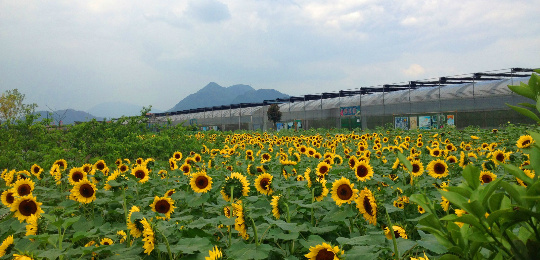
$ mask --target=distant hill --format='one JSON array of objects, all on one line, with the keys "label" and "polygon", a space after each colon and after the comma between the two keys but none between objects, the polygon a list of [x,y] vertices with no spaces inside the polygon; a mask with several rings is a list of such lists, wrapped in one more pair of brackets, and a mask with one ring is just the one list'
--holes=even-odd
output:
[{"label": "distant hill", "polygon": [[49,118],[53,119],[52,123],[57,124],[61,120],[63,125],[72,124],[77,121],[82,122],[91,121],[89,120],[95,119],[99,121],[103,120],[103,118],[93,116],[93,115],[83,111],[79,111],[71,109],[67,109],[63,110],[58,110],[53,112],[47,111],[38,111],[34,113],[41,115],[38,120]]},{"label": "distant hill", "polygon": [[288,97],[289,96],[272,89],[266,89],[256,90],[250,86],[240,84],[227,87],[223,87],[214,82],[210,82],[209,84],[195,93],[189,95],[183,99],[172,108],[168,112],[185,110],[206,107],[243,103],[257,102],[261,102],[265,100]]},{"label": "distant hill", "polygon": [[[106,102],[97,105],[89,109],[88,112],[94,115],[107,118],[108,119],[115,118],[119,118],[123,116],[138,116],[143,107],[142,105],[137,105],[129,103],[121,102]],[[164,111],[156,109],[152,109],[152,113],[160,113]]]}]

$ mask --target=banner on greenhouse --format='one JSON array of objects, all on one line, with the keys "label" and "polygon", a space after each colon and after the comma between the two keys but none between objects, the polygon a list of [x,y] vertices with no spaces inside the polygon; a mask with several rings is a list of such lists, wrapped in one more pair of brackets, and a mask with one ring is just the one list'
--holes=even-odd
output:
[{"label": "banner on greenhouse", "polygon": [[409,123],[409,129],[413,130],[418,128],[418,121],[416,116],[412,116],[411,118],[410,116]]},{"label": "banner on greenhouse", "polygon": [[340,107],[340,116],[347,116],[356,115],[360,115],[361,110],[360,106],[353,106],[349,107]]},{"label": "banner on greenhouse", "polygon": [[419,129],[431,129],[431,116],[419,116],[419,120],[418,125],[419,125]]},{"label": "banner on greenhouse", "polygon": [[398,129],[408,130],[409,128],[409,122],[408,117],[395,117],[395,128]]},{"label": "banner on greenhouse", "polygon": [[455,125],[454,119],[454,115],[447,115],[447,124],[450,125]]}]

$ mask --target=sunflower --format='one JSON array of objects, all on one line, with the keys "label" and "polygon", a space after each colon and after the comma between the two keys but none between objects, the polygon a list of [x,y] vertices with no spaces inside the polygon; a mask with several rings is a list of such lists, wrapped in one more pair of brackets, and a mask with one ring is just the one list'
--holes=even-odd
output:
[{"label": "sunflower", "polygon": [[529,135],[522,135],[524,136],[519,136],[521,137],[517,140],[516,144],[518,148],[522,148],[521,149],[530,147],[534,142],[533,138]]},{"label": "sunflower", "polygon": [[329,191],[327,187],[326,186],[326,180],[322,179],[323,180],[317,180],[312,182],[312,187],[310,188],[314,189],[314,196],[316,201],[321,201],[328,195]]},{"label": "sunflower", "polygon": [[32,260],[34,259],[30,256],[25,255],[13,254],[13,260]]},{"label": "sunflower", "polygon": [[2,257],[8,253],[8,249],[12,246],[14,242],[13,235],[11,235],[9,236],[3,240],[2,244],[0,246],[0,257]]},{"label": "sunflower", "polygon": [[304,181],[305,180],[304,175],[297,175],[296,178],[297,181]]},{"label": "sunflower", "polygon": [[371,177],[373,177],[374,172],[372,167],[369,163],[368,161],[357,161],[354,168],[355,172],[355,177],[356,175],[357,180],[365,182],[367,180],[371,179]]},{"label": "sunflower", "polygon": [[43,172],[43,168],[42,168],[38,165],[37,164],[33,164],[31,167],[31,173],[39,179],[41,179],[41,173]]},{"label": "sunflower", "polygon": [[261,173],[256,179],[254,184],[256,188],[261,194],[266,195],[271,195],[273,192],[271,185],[273,176],[267,173]]},{"label": "sunflower", "polygon": [[10,210],[15,212],[15,217],[17,217],[20,222],[28,220],[34,213],[39,219],[40,213],[44,213],[41,209],[42,202],[37,202],[37,198],[30,194],[25,196],[17,197],[11,206]]},{"label": "sunflower", "polygon": [[307,181],[307,186],[309,189],[312,185],[312,183],[315,179],[316,178],[312,175],[311,174],[311,169],[308,167],[307,167],[304,173],[304,177]]},{"label": "sunflower", "polygon": [[328,173],[332,167],[332,166],[327,163],[323,161],[324,162],[320,162],[317,166],[317,171],[316,171],[318,175],[324,175],[328,174]]},{"label": "sunflower", "polygon": [[18,179],[13,185],[13,189],[15,192],[15,194],[14,195],[22,197],[23,196],[31,194],[34,189],[34,185],[35,186],[33,181],[29,179]]},{"label": "sunflower", "polygon": [[11,206],[15,200],[14,194],[15,195],[14,191],[12,189],[8,189],[8,190],[3,191],[1,195],[1,200],[3,204],[7,207],[11,207]]},{"label": "sunflower", "polygon": [[249,192],[249,183],[246,178],[243,174],[237,172],[233,172],[230,176],[226,177],[226,178],[222,186],[221,193],[223,198],[227,201],[229,201],[231,197],[231,188],[233,188],[234,199],[238,199],[242,196],[247,196]]},{"label": "sunflower", "polygon": [[81,203],[85,203],[86,204],[91,202],[95,200],[96,199],[96,195],[97,189],[94,183],[91,182],[85,179],[83,179],[75,184],[71,190],[71,194],[70,198]]},{"label": "sunflower", "polygon": [[184,175],[190,175],[191,171],[191,165],[189,163],[185,163],[183,164],[179,167],[181,171],[182,171]]},{"label": "sunflower", "polygon": [[172,158],[177,161],[181,160],[183,156],[181,152],[180,151],[176,151],[175,153],[174,151]]},{"label": "sunflower", "polygon": [[108,168],[104,160],[98,160],[95,164],[94,162],[93,168],[96,170],[98,170],[103,172],[106,168]]},{"label": "sunflower", "polygon": [[206,259],[204,260],[215,260],[222,259],[223,255],[220,249],[216,246],[211,250],[209,250],[209,256],[204,258]]},{"label": "sunflower", "polygon": [[173,159],[175,158],[173,157],[168,160],[170,169],[171,171],[174,170],[178,169],[177,160]]},{"label": "sunflower", "polygon": [[479,178],[483,185],[484,184],[489,183],[496,179],[497,177],[496,175],[489,171],[482,171],[480,172],[480,176]]},{"label": "sunflower", "polygon": [[100,245],[110,245],[114,244],[114,241],[112,239],[108,238],[104,238],[100,241]]},{"label": "sunflower", "polygon": [[[38,217],[36,214],[32,214],[26,221],[27,223],[26,227],[26,231],[25,236],[33,235],[37,235],[38,229]],[[33,239],[30,240],[33,241]]]},{"label": "sunflower", "polygon": [[209,176],[204,172],[197,172],[192,175],[190,182],[191,188],[192,188],[194,192],[201,193],[205,193],[209,191],[211,189],[212,185],[212,178]]},{"label": "sunflower", "polygon": [[132,207],[129,212],[127,220],[127,226],[131,235],[135,238],[136,238],[140,237],[143,233],[144,229],[143,225],[142,227],[141,219],[132,219],[132,216],[133,212],[140,212],[140,209],[136,206],[132,206]]},{"label": "sunflower", "polygon": [[410,260],[429,260],[429,259],[425,253],[424,251],[424,257],[420,257],[416,258],[415,257],[411,257]]},{"label": "sunflower", "polygon": [[277,219],[279,219],[281,215],[285,213],[284,207],[285,208],[284,202],[281,198],[281,195],[277,195],[279,196],[272,196],[271,204],[272,208],[272,212],[273,216]]},{"label": "sunflower", "polygon": [[[394,225],[392,227],[395,239],[396,238],[400,238],[408,239],[407,235],[405,231],[402,227]],[[389,227],[385,227],[384,232],[387,239],[392,240],[392,235],[390,230]]]},{"label": "sunflower", "polygon": [[344,251],[340,251],[339,247],[337,246],[333,247],[329,244],[322,242],[324,243],[309,248],[309,253],[305,255],[306,258],[310,260],[339,260],[339,259],[338,255],[342,255]]},{"label": "sunflower", "polygon": [[417,209],[420,214],[424,214],[426,212],[424,208],[419,205],[418,205]]},{"label": "sunflower", "polygon": [[404,207],[404,202],[399,200],[395,200],[393,203],[394,207],[398,207],[396,208],[403,209]]},{"label": "sunflower", "polygon": [[249,234],[247,234],[247,229],[243,212],[243,205],[241,200],[236,201],[238,202],[232,204],[233,209],[233,213],[236,217],[235,222],[235,230],[237,230],[244,240],[250,239],[249,238]]},{"label": "sunflower", "polygon": [[345,177],[341,177],[341,179],[334,181],[333,185],[332,186],[332,192],[331,190],[332,197],[338,206],[340,206],[344,203],[348,203],[349,204],[355,199],[358,193],[358,189],[354,189],[354,184],[351,184],[349,180]]},{"label": "sunflower", "polygon": [[94,169],[92,164],[90,164],[86,163],[88,164],[83,164],[81,167],[83,171],[87,174],[93,175],[95,170]]},{"label": "sunflower", "polygon": [[135,163],[138,165],[142,165],[144,163],[144,159],[143,159],[139,157],[139,158],[136,159]]},{"label": "sunflower", "polygon": [[444,197],[442,197],[441,206],[444,211],[448,211],[449,207],[449,201]]},{"label": "sunflower", "polygon": [[155,196],[153,203],[149,206],[152,208],[152,211],[162,214],[165,214],[166,218],[166,219],[170,219],[170,215],[174,210],[176,208],[174,205],[174,201],[170,198],[166,196],[162,197]]},{"label": "sunflower", "polygon": [[508,158],[508,156],[504,151],[500,150],[496,150],[491,154],[493,162],[497,165],[498,165],[505,162]]},{"label": "sunflower", "polygon": [[263,153],[261,156],[261,163],[263,163],[263,164],[271,160],[271,155],[268,153]]},{"label": "sunflower", "polygon": [[[532,171],[528,169],[524,169],[523,171],[529,178],[533,179],[535,177],[535,173]],[[522,186],[527,187],[527,184],[520,179],[518,178],[516,178],[517,182]]]},{"label": "sunflower", "polygon": [[139,165],[132,169],[131,174],[135,176],[135,177],[139,179],[138,183],[144,183],[148,181],[149,179],[149,173],[148,169],[145,166]]},{"label": "sunflower", "polygon": [[451,155],[451,156],[446,157],[446,161],[449,163],[454,163],[458,162],[458,160],[456,156]]},{"label": "sunflower", "polygon": [[411,162],[412,166],[412,170],[411,174],[415,177],[418,177],[422,175],[424,171],[424,168],[422,162],[419,161],[421,160],[414,160]]},{"label": "sunflower", "polygon": [[448,176],[448,167],[446,163],[442,160],[439,159],[432,161],[428,164],[427,169],[429,173],[429,175],[435,178],[442,178]]},{"label": "sunflower", "polygon": [[72,168],[69,173],[69,183],[72,185],[74,185],[81,180],[86,179],[87,179],[87,173],[84,171],[82,167],[75,167],[77,168]]},{"label": "sunflower", "polygon": [[252,164],[248,164],[247,169],[246,167],[246,172],[250,175],[255,175],[256,172],[257,174],[257,168],[256,166]]},{"label": "sunflower", "polygon": [[144,253],[146,253],[149,255],[154,250],[155,242],[154,232],[151,225],[146,219],[147,218],[142,218],[144,219],[140,221],[143,227],[143,234],[142,232],[144,242],[143,249],[145,249]]},{"label": "sunflower", "polygon": [[54,166],[54,165],[58,165],[59,169],[59,170],[63,171],[66,170],[67,166],[67,163],[65,159],[61,159],[57,160],[53,163],[53,168]]},{"label": "sunflower", "polygon": [[355,203],[356,201],[356,206],[359,210],[360,213],[362,213],[364,218],[370,223],[374,225],[376,225],[377,219],[376,217],[377,213],[377,205],[375,201],[375,199],[372,193],[369,189],[365,187],[360,193],[358,197],[356,198]]}]

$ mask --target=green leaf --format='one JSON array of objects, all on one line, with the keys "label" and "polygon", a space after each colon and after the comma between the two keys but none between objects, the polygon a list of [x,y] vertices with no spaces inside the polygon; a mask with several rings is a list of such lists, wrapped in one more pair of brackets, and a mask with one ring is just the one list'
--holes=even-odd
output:
[{"label": "green leaf", "polygon": [[536,121],[536,122],[540,122],[540,118],[533,112],[527,109],[507,104],[505,104],[514,110],[515,111]]},{"label": "green leaf", "polygon": [[462,209],[466,209],[465,203],[466,205],[467,201],[467,198],[458,193],[449,191],[439,190],[439,193],[443,196],[451,203],[457,206]]},{"label": "green leaf", "polygon": [[511,198],[517,202],[517,204],[522,205],[524,205],[522,198],[525,194],[524,193],[519,191],[523,191],[524,187],[518,186],[514,184],[511,184],[505,181],[503,181],[502,180],[501,185],[509,194]]},{"label": "green leaf", "polygon": [[480,170],[472,164],[468,164],[463,171],[463,176],[467,182],[467,183],[471,189],[475,190],[480,184],[479,175],[480,177]]},{"label": "green leaf", "polygon": [[532,179],[527,176],[521,169],[514,165],[510,164],[502,164],[503,167],[511,174],[520,179],[529,186],[533,183]]},{"label": "green leaf", "polygon": [[455,222],[461,222],[472,225],[480,230],[483,230],[483,227],[477,218],[469,214],[465,214],[455,219]]},{"label": "green leaf", "polygon": [[522,82],[521,82],[519,86],[513,85],[509,85],[508,88],[515,93],[528,98],[535,100],[536,96],[536,94],[532,88],[528,85]]},{"label": "green leaf", "polygon": [[226,250],[227,256],[233,259],[267,259],[269,252],[273,249],[270,245],[266,244],[262,244],[257,246],[254,244],[234,243],[230,248]]},{"label": "green leaf", "polygon": [[538,106],[533,104],[527,103],[518,103],[518,105],[531,108],[536,109],[537,107]]},{"label": "green leaf", "polygon": [[426,195],[422,194],[414,194],[410,196],[410,201],[419,205],[424,209],[425,209],[427,213],[435,214],[436,213],[432,211],[432,204],[430,200],[428,199]]},{"label": "green leaf", "polygon": [[488,205],[489,200],[495,190],[499,187],[499,183],[502,179],[503,178],[499,178],[495,180],[486,185],[480,192],[479,196],[478,200],[479,199],[484,207],[487,207]]},{"label": "green leaf", "polygon": [[366,259],[370,260],[373,259],[373,260],[378,258],[379,254],[380,251],[375,251],[375,250],[374,246],[355,246],[348,250],[346,251],[344,255],[347,259]]},{"label": "green leaf", "polygon": [[412,173],[412,165],[410,161],[406,159],[408,158],[400,152],[398,152],[398,157],[401,162],[402,163],[403,163],[410,173],[411,171]]},{"label": "green leaf", "polygon": [[72,217],[67,219],[62,225],[63,228],[66,229],[68,228],[79,220],[81,216],[75,216],[77,217]]}]

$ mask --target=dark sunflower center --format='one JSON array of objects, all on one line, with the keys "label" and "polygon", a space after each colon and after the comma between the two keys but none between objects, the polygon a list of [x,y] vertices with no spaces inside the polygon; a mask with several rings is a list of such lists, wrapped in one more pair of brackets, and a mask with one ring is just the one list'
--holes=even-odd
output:
[{"label": "dark sunflower center", "polygon": [[525,140],[522,142],[522,146],[526,146],[530,144],[530,140]]},{"label": "dark sunflower center", "polygon": [[180,154],[175,154],[175,159],[180,159]]},{"label": "dark sunflower center", "polygon": [[492,181],[492,177],[486,174],[487,175],[482,175],[482,179],[483,183],[490,183]]},{"label": "dark sunflower center", "polygon": [[264,190],[268,190],[269,188],[270,180],[268,178],[264,178],[260,181],[260,185]]},{"label": "dark sunflower center", "polygon": [[135,172],[135,176],[140,179],[143,179],[145,176],[145,172],[141,170],[139,170]]},{"label": "dark sunflower center", "polygon": [[21,174],[20,173],[19,178],[23,180],[27,179],[27,177],[25,175]]},{"label": "dark sunflower center", "polygon": [[266,160],[270,159],[269,158],[269,156],[267,155],[263,155],[263,159]]},{"label": "dark sunflower center", "polygon": [[120,168],[121,171],[124,172],[127,170],[127,166],[125,165],[121,165]]},{"label": "dark sunflower center", "polygon": [[100,162],[100,164],[99,162],[96,166],[97,169],[101,171],[102,170],[106,167],[105,166],[104,164]]},{"label": "dark sunflower center", "polygon": [[158,213],[162,213],[164,214],[170,211],[171,206],[167,200],[161,200],[156,203],[155,208]]},{"label": "dark sunflower center", "polygon": [[30,185],[26,184],[23,184],[18,187],[17,191],[19,195],[19,196],[23,196],[27,195],[31,193],[31,189]]},{"label": "dark sunflower center", "polygon": [[85,166],[83,169],[83,171],[85,171],[87,173],[91,172],[90,171],[90,167],[89,166]]},{"label": "dark sunflower center", "polygon": [[75,172],[74,174],[73,172],[72,179],[74,182],[78,182],[82,179],[83,179],[84,176],[83,173],[79,172]]},{"label": "dark sunflower center", "polygon": [[141,221],[143,220],[140,219],[136,219],[138,220],[134,220],[136,221],[134,222],[137,229],[141,231],[145,230],[144,229],[144,226]]},{"label": "dark sunflower center", "polygon": [[139,159],[135,162],[138,164],[142,164],[142,160]]},{"label": "dark sunflower center", "polygon": [[306,149],[305,148],[301,148],[300,151],[301,153],[305,153]]},{"label": "dark sunflower center", "polygon": [[375,215],[373,214],[373,210],[372,206],[370,202],[370,199],[366,196],[365,198],[364,196],[363,205],[366,212],[367,213],[371,216]]},{"label": "dark sunflower center", "polygon": [[58,166],[63,168],[64,167],[64,163],[62,162],[58,162],[57,164]]},{"label": "dark sunflower center", "polygon": [[412,170],[414,173],[418,173],[420,170],[420,166],[417,164],[413,164],[412,166]]},{"label": "dark sunflower center", "polygon": [[436,156],[439,156],[440,152],[437,150],[436,150],[432,153]]},{"label": "dark sunflower center", "polygon": [[199,189],[203,189],[207,187],[209,183],[207,178],[204,176],[199,176],[195,181],[196,185]]},{"label": "dark sunflower center", "polygon": [[80,186],[79,191],[82,197],[89,198],[93,196],[95,192],[93,188],[90,184],[84,184]]},{"label": "dark sunflower center", "polygon": [[39,167],[35,167],[34,166],[33,171],[35,174],[39,173]]},{"label": "dark sunflower center", "polygon": [[182,169],[183,172],[186,173],[190,172],[190,168],[188,166],[184,166]]},{"label": "dark sunflower center", "polygon": [[326,249],[322,249],[317,253],[316,260],[333,260],[335,255],[333,252],[329,251]]},{"label": "dark sunflower center", "polygon": [[361,165],[357,167],[357,171],[356,172],[357,176],[362,178],[366,176],[367,176],[368,172],[367,166],[366,168],[364,165]]},{"label": "dark sunflower center", "polygon": [[27,216],[31,216],[31,215],[36,213],[37,211],[37,203],[32,200],[23,200],[19,205],[19,211],[22,215]]},{"label": "dark sunflower center", "polygon": [[202,161],[201,160],[201,157],[195,157],[195,161],[198,162]]},{"label": "dark sunflower center", "polygon": [[12,204],[14,201],[13,193],[9,192],[11,193],[8,193],[6,197],[6,201],[10,204]]},{"label": "dark sunflower center", "polygon": [[450,163],[455,163],[456,161],[452,156],[449,160]]},{"label": "dark sunflower center", "polygon": [[448,150],[452,150],[452,145],[447,145],[446,148]]},{"label": "dark sunflower center", "polygon": [[444,173],[446,169],[446,167],[441,163],[436,163],[434,166],[434,172],[437,174],[444,174]]},{"label": "dark sunflower center", "polygon": [[342,200],[348,200],[352,197],[353,193],[353,192],[351,188],[348,184],[341,184],[337,189],[337,193],[338,197]]},{"label": "dark sunflower center", "polygon": [[110,245],[111,244],[107,241],[106,241],[102,244],[106,245]]},{"label": "dark sunflower center", "polygon": [[496,160],[502,162],[503,162],[505,157],[504,154],[500,153],[499,152],[496,156]]},{"label": "dark sunflower center", "polygon": [[173,195],[174,193],[173,189],[171,192],[170,190],[167,194],[168,197],[169,195],[169,197]]},{"label": "dark sunflower center", "polygon": [[328,171],[328,167],[326,166],[321,166],[319,170],[319,173],[324,174]]},{"label": "dark sunflower center", "polygon": [[400,232],[399,234],[398,230],[394,230],[394,234],[395,238],[399,238],[400,236]]}]

